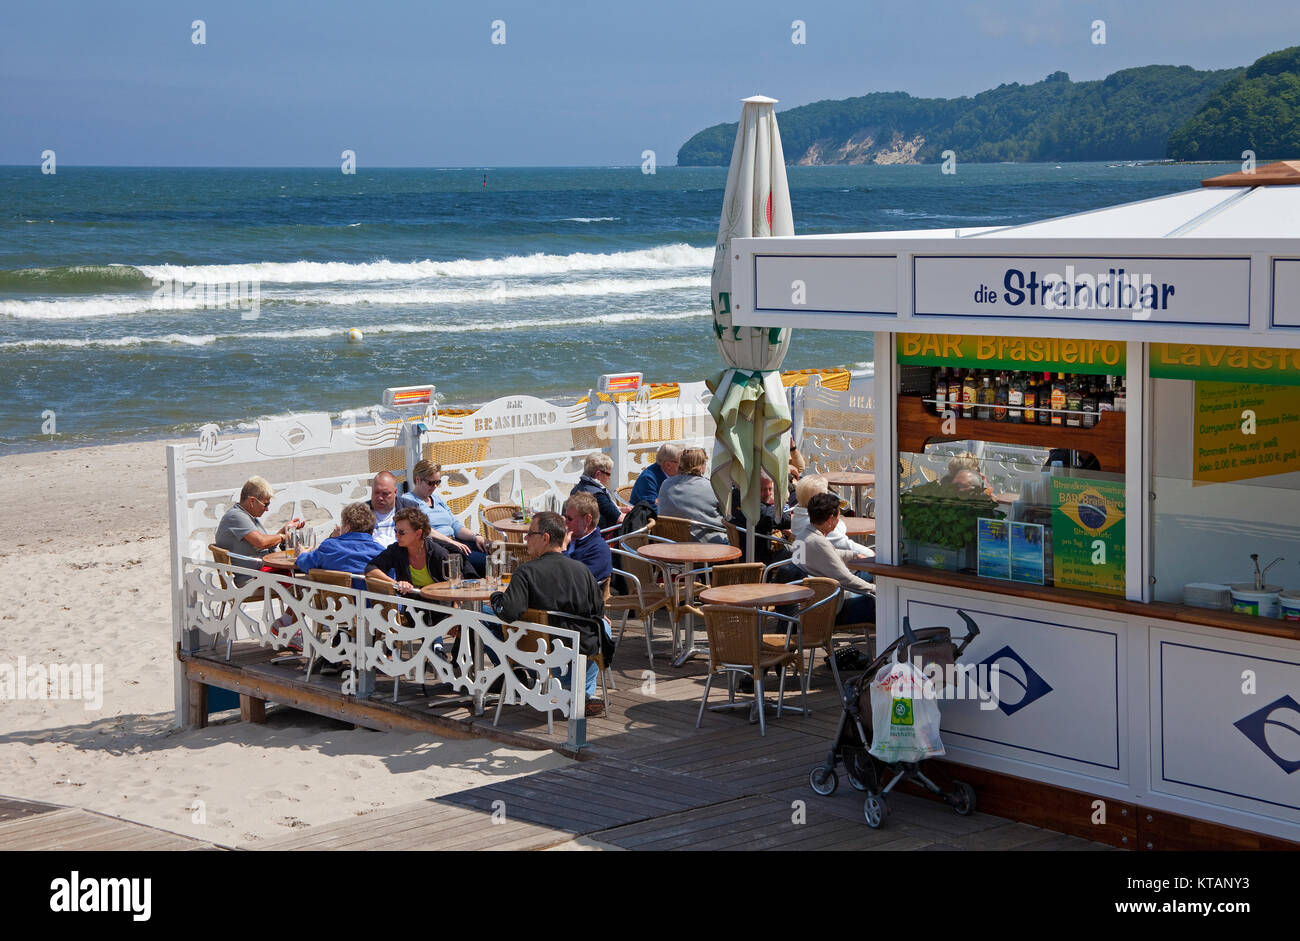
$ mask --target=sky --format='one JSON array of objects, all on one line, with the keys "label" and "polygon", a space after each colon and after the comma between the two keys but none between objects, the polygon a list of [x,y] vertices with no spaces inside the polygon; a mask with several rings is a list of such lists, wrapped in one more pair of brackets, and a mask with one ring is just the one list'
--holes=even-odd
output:
[{"label": "sky", "polygon": [[[359,166],[633,166],[651,149],[659,165],[672,165],[681,144],[702,128],[739,118],[741,98],[760,93],[779,99],[777,109],[880,91],[903,91],[922,97],[971,95],[1003,83],[1033,83],[1060,69],[1076,80],[1099,79],[1119,69],[1152,64],[1190,65],[1202,69],[1246,66],[1263,54],[1300,43],[1300,3],[1264,0],[1243,5],[1203,0],[991,0],[984,2],[769,0],[546,0],[489,0],[485,3],[312,0],[78,0],[56,3],[5,2],[0,9],[0,165],[37,165],[50,148],[61,165],[207,166],[329,166],[351,149]],[[1094,43],[1096,20],[1105,21],[1105,44]],[[201,19],[204,43],[197,45],[195,21]]]}]

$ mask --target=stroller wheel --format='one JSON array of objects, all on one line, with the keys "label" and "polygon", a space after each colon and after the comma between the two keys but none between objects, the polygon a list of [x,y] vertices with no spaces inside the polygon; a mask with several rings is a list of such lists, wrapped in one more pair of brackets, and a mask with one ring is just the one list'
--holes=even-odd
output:
[{"label": "stroller wheel", "polygon": [[954,791],[952,801],[953,808],[960,815],[965,816],[971,814],[975,808],[976,800],[974,789],[966,782],[959,781],[954,783]]},{"label": "stroller wheel", "polygon": [[888,814],[888,807],[883,794],[869,793],[864,802],[864,814],[866,821],[871,828],[878,829],[883,826]]},{"label": "stroller wheel", "polygon": [[851,786],[856,790],[860,792],[864,792],[868,790],[867,786],[854,772],[851,762],[846,762],[846,773]]},{"label": "stroller wheel", "polygon": [[814,792],[822,796],[828,796],[834,793],[838,785],[838,777],[834,770],[823,765],[819,765],[810,771],[809,782]]}]

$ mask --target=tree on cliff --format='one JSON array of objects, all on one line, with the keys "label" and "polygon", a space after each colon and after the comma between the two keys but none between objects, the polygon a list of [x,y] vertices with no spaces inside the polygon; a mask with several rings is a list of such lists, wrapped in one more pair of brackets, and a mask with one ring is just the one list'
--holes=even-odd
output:
[{"label": "tree on cliff", "polygon": [[1182,160],[1240,160],[1244,150],[1253,150],[1258,159],[1292,159],[1300,157],[1300,45],[1262,56],[1240,76],[1228,82],[1211,95],[1199,111],[1169,137],[1167,155]]}]

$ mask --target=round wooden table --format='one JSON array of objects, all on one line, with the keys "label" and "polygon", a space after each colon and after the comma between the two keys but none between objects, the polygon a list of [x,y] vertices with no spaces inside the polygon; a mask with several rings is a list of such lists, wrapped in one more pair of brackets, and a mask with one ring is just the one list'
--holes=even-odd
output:
[{"label": "round wooden table", "polygon": [[[685,570],[695,563],[709,564],[732,561],[742,556],[741,550],[728,544],[694,543],[663,543],[651,542],[635,550],[643,557]],[[684,648],[674,659],[674,666],[681,666],[701,651],[694,644],[694,618],[687,612]],[[693,580],[688,579],[685,583],[686,594],[685,603],[689,607],[693,602]]]},{"label": "round wooden table", "polygon": [[490,600],[491,595],[498,589],[490,589],[484,580],[477,580],[477,584],[470,584],[468,579],[467,583],[459,587],[451,587],[449,582],[438,582],[425,586],[419,590],[421,596],[426,600],[449,603],[472,603],[480,605]]},{"label": "round wooden table", "polygon": [[261,557],[262,564],[282,573],[292,573],[297,572],[295,562],[298,554],[291,555],[283,550],[276,550]]},{"label": "round wooden table", "polygon": [[868,517],[846,517],[841,514],[840,521],[844,525],[846,534],[850,536],[867,535],[874,535],[876,528],[876,520]]},{"label": "round wooden table", "polygon": [[509,538],[511,536],[515,536],[520,537],[509,541],[518,542],[522,542],[522,537],[530,527],[531,523],[522,520],[508,519],[503,519],[496,521],[490,521],[489,525]]},{"label": "round wooden table", "polygon": [[755,606],[790,604],[806,600],[814,596],[814,590],[803,585],[768,583],[750,583],[707,588],[699,594],[700,600],[708,604]]},{"label": "round wooden table", "polygon": [[858,516],[862,516],[862,491],[866,488],[874,486],[876,477],[873,473],[844,471],[846,472],[834,472],[824,475],[828,485],[833,488],[842,487],[850,487],[854,490],[853,505],[854,509]]}]

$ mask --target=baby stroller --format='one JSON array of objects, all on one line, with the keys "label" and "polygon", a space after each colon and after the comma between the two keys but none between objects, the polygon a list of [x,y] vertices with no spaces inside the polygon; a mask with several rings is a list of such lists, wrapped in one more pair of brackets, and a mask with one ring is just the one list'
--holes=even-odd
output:
[{"label": "baby stroller", "polygon": [[924,666],[932,663],[942,667],[955,663],[979,632],[978,626],[966,613],[957,610],[967,627],[967,634],[956,647],[947,626],[912,630],[908,617],[904,617],[902,635],[879,654],[863,674],[845,682],[843,690],[843,709],[831,749],[824,763],[813,768],[808,778],[814,793],[825,796],[833,793],[839,784],[835,766],[842,761],[851,784],[855,789],[865,792],[864,815],[870,827],[881,828],[888,814],[886,795],[902,780],[913,782],[940,796],[961,815],[969,815],[975,808],[975,792],[967,782],[955,781],[952,790],[946,791],[926,777],[919,769],[919,762],[886,763],[870,755],[872,722],[869,685],[879,670],[889,662],[896,650],[900,661],[913,661],[918,658]]}]

